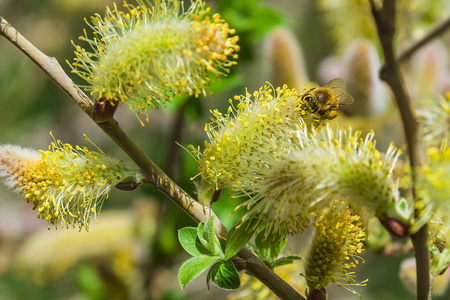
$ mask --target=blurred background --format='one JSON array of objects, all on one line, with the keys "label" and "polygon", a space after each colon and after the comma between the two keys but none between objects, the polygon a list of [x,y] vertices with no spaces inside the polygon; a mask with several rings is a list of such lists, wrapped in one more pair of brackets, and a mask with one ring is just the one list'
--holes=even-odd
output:
[{"label": "blurred background", "polygon": [[[198,173],[196,163],[189,154],[175,143],[201,145],[206,138],[204,123],[209,121],[209,109],[227,110],[228,98],[258,89],[268,80],[275,87],[285,84],[300,91],[306,86],[321,85],[336,77],[342,77],[356,102],[344,110],[333,122],[365,131],[374,130],[378,148],[383,152],[391,142],[404,149],[401,123],[388,89],[377,78],[382,59],[368,4],[364,1],[219,0],[206,2],[214,12],[219,12],[240,37],[239,61],[229,77],[214,85],[214,95],[199,99],[183,98],[165,109],[150,112],[150,122],[142,128],[132,112],[122,107],[117,110],[116,118],[127,134],[167,173],[184,189],[195,197],[191,178]],[[238,293],[220,290],[214,287],[207,295],[204,277],[197,279],[181,291],[177,279],[178,268],[189,257],[177,242],[177,229],[196,224],[167,198],[148,185],[131,192],[114,190],[105,202],[97,224],[92,224],[89,233],[61,229],[48,231],[46,221],[38,220],[31,206],[1,185],[0,190],[0,299],[210,299],[271,299],[259,286],[248,284]],[[13,144],[45,150],[52,141],[49,131],[58,139],[73,145],[90,146],[82,137],[84,133],[108,155],[127,160],[123,152],[30,60],[4,38],[0,38],[0,144]],[[70,69],[65,60],[72,62],[74,49],[69,40],[77,40],[87,26],[83,20],[96,13],[103,14],[107,5],[113,6],[110,0],[0,0],[0,15],[45,54],[55,57],[69,74]],[[366,288],[356,288],[365,299],[416,299],[408,289],[410,271],[407,259],[413,256],[406,241],[393,241],[381,232],[373,238],[379,244],[364,254],[365,263],[357,270],[359,280],[370,279]],[[448,32],[426,45],[401,65],[409,93],[416,102],[450,93],[450,75],[449,58],[450,33]],[[449,17],[450,2],[446,1],[399,1],[397,50],[405,49],[439,23]],[[239,214],[228,216],[239,202],[223,192],[220,200],[212,207],[229,228],[239,220]],[[287,251],[301,255],[308,240],[308,233],[290,238]],[[299,269],[287,268],[279,271],[303,293],[305,288]],[[440,277],[435,288],[436,299],[449,299],[450,292],[446,291],[449,274]],[[342,288],[333,287],[328,290],[331,299],[359,299]],[[71,76],[75,82],[82,83],[81,79]]]}]

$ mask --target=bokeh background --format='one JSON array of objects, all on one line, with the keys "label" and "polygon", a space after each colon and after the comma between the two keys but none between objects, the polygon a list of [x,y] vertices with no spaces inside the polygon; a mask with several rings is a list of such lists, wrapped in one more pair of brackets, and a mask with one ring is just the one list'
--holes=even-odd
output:
[{"label": "bokeh background", "polygon": [[[183,98],[166,109],[151,111],[149,123],[142,128],[133,113],[121,106],[115,117],[128,135],[166,172],[191,195],[195,196],[191,177],[197,174],[196,163],[187,152],[175,143],[201,145],[205,139],[204,123],[209,121],[209,109],[225,110],[231,97],[258,89],[268,80],[275,86],[286,83],[292,88],[303,89],[305,85],[323,84],[336,77],[344,77],[356,102],[334,121],[366,132],[373,128],[381,152],[393,141],[398,147],[404,147],[399,117],[388,90],[376,77],[381,64],[380,49],[366,1],[218,0],[206,2],[238,31],[241,48],[240,57],[230,76],[214,86],[215,93],[206,98],[195,99]],[[188,257],[177,241],[177,229],[187,226],[195,226],[194,222],[166,197],[149,186],[142,186],[132,192],[114,190],[105,202],[97,224],[92,224],[90,233],[61,229],[47,229],[47,223],[37,219],[31,205],[20,199],[2,185],[0,189],[0,299],[209,299],[213,297],[217,299],[269,299],[265,294],[247,288],[248,295],[220,290],[214,287],[207,295],[204,276],[195,280],[182,292],[177,281],[177,270]],[[0,38],[0,144],[13,144],[45,150],[52,141],[50,130],[57,139],[76,145],[90,146],[82,137],[84,133],[109,155],[127,160],[126,156],[42,71],[4,38]],[[70,40],[76,40],[86,26],[83,20],[97,12],[103,15],[106,5],[113,6],[110,0],[0,0],[0,15],[47,55],[56,57],[66,71],[71,71],[65,60],[73,60],[73,49]],[[406,241],[389,241],[390,250],[367,251],[364,257],[366,263],[358,269],[359,280],[369,279],[367,287],[357,289],[365,299],[416,299],[399,277],[402,262],[412,256]],[[402,65],[408,90],[414,99],[429,98],[450,91],[449,43],[450,36],[448,32],[421,49]],[[449,17],[449,1],[400,1],[397,43],[398,50],[404,49],[438,23]],[[212,207],[224,223],[230,228],[239,218],[239,214],[229,215],[240,200],[230,199],[224,191],[221,200]],[[308,232],[301,236],[291,237],[287,250],[300,256],[308,241]],[[341,288],[330,288],[330,299],[358,299],[358,297]],[[298,281],[299,292],[304,290],[298,270],[283,270],[289,282]],[[441,294],[433,299],[449,299],[450,293],[445,291],[449,276],[444,274]],[[78,83],[83,83],[78,77],[70,76]],[[392,257],[388,252],[403,252]]]}]

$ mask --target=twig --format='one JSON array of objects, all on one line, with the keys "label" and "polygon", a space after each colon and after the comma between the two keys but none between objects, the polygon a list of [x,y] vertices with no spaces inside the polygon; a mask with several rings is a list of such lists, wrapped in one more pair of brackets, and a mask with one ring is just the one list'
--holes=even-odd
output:
[{"label": "twig", "polygon": [[[381,45],[383,49],[385,59],[385,63],[380,73],[380,78],[387,82],[391,89],[395,97],[401,116],[408,147],[413,183],[414,184],[416,180],[416,169],[423,164],[423,156],[421,140],[420,126],[413,114],[411,101],[404,87],[402,78],[398,66],[398,61],[395,57],[394,52],[394,38],[396,19],[396,1],[390,0],[383,0],[383,4],[381,8],[377,8],[373,0],[370,0],[372,11],[376,24]],[[417,232],[411,236],[415,251],[417,274],[417,299],[424,300],[431,299],[430,256],[427,246],[428,228],[426,224]]]},{"label": "twig", "polygon": [[413,114],[412,107],[412,103],[404,87],[403,82],[394,53],[393,39],[395,31],[395,24],[396,20],[395,9],[396,1],[384,0],[382,9],[378,10],[375,6],[372,0],[373,12],[376,22],[379,34],[381,45],[383,49],[385,62],[380,73],[380,78],[387,82],[391,88],[394,95],[401,115],[409,153],[411,166],[414,171],[417,166],[423,165],[423,157],[421,143],[420,126]]},{"label": "twig", "polygon": [[[116,121],[113,119],[107,122],[97,124],[137,165],[141,168],[145,176],[145,182],[152,185],[166,195],[197,222],[206,221],[210,216],[214,214],[211,208],[202,206],[177,185],[125,134]],[[73,82],[64,71],[55,58],[47,56],[40,51],[26,39],[2,17],[0,15],[0,33],[30,58],[34,62],[63,90],[80,106],[87,115],[92,119],[92,115],[93,103]],[[248,264],[247,270],[272,290],[280,299],[292,300],[305,299],[293,289],[293,288],[278,276],[269,268],[251,251],[247,248],[243,248],[239,254],[243,259],[247,260]],[[218,235],[222,237],[226,237],[228,231],[222,223],[216,218],[215,228]]]},{"label": "twig", "polygon": [[400,54],[397,59],[397,62],[402,62],[410,57],[416,51],[430,41],[443,33],[447,30],[450,29],[450,16],[447,20],[438,25],[433,29],[426,35],[421,39],[416,42],[407,49]]}]

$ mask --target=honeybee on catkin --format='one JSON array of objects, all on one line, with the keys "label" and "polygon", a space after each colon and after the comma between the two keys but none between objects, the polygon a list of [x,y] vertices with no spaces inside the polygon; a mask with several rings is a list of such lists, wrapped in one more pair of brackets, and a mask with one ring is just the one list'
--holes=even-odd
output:
[{"label": "honeybee on catkin", "polygon": [[345,90],[345,84],[343,79],[339,78],[335,78],[322,87],[315,87],[308,90],[301,96],[301,100],[306,104],[310,111],[319,115],[321,119],[334,119],[338,114],[338,105],[348,105],[354,103],[354,98],[349,94]]}]

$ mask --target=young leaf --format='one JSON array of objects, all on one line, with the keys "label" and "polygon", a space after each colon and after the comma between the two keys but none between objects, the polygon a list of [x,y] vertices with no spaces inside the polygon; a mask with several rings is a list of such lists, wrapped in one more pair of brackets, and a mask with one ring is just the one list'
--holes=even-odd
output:
[{"label": "young leaf", "polygon": [[217,261],[211,266],[208,272],[206,280],[207,285],[207,289],[209,292],[210,288],[210,281],[213,279],[219,268],[223,263],[223,261]]},{"label": "young leaf", "polygon": [[214,227],[214,216],[211,216],[206,223],[202,222],[198,225],[197,231],[197,235],[199,239],[203,246],[209,250],[213,255],[217,255],[223,257],[224,255],[219,240],[215,234]]},{"label": "young leaf", "polygon": [[197,233],[197,228],[191,227],[185,227],[187,228],[183,228],[178,231],[178,238],[180,243],[185,250],[187,252],[193,256],[197,256],[206,255],[210,256],[213,254],[208,249],[204,247],[198,238]]},{"label": "young leaf", "polygon": [[252,219],[246,222],[245,222],[238,227],[233,227],[229,232],[227,238],[227,242],[225,250],[225,260],[229,260],[233,258],[247,243],[253,235],[256,228],[253,223],[259,222],[259,220]]},{"label": "young leaf", "polygon": [[225,289],[235,289],[239,288],[240,284],[240,280],[239,275],[232,261],[231,260],[224,262],[214,269],[217,269],[212,272],[213,283],[219,287]]},{"label": "young leaf", "polygon": [[209,240],[211,244],[214,248],[209,249],[212,250],[214,254],[223,256],[223,254],[220,242],[218,238],[215,233],[214,226],[214,216],[211,216],[208,220],[205,225],[205,229],[204,234],[205,239]]},{"label": "young leaf", "polygon": [[259,255],[266,260],[271,263],[278,257],[284,248],[286,244],[286,235],[267,236],[266,231],[262,230],[255,236],[255,245],[258,250]]},{"label": "young leaf", "polygon": [[225,239],[221,238],[219,239],[222,251],[224,254],[226,247],[227,241]]},{"label": "young leaf", "polygon": [[199,240],[200,240],[202,244],[205,248],[209,249],[208,245],[210,244],[205,240],[204,235],[205,222],[201,222],[198,224],[197,231],[197,236]]},{"label": "young leaf", "polygon": [[272,269],[276,267],[277,267],[293,263],[294,260],[298,260],[303,259],[299,256],[295,255],[287,255],[275,260],[272,264]]},{"label": "young leaf", "polygon": [[178,278],[180,285],[182,289],[190,282],[200,275],[204,271],[217,261],[221,257],[213,256],[200,256],[191,258],[185,262],[183,264],[180,269],[178,273]]}]

